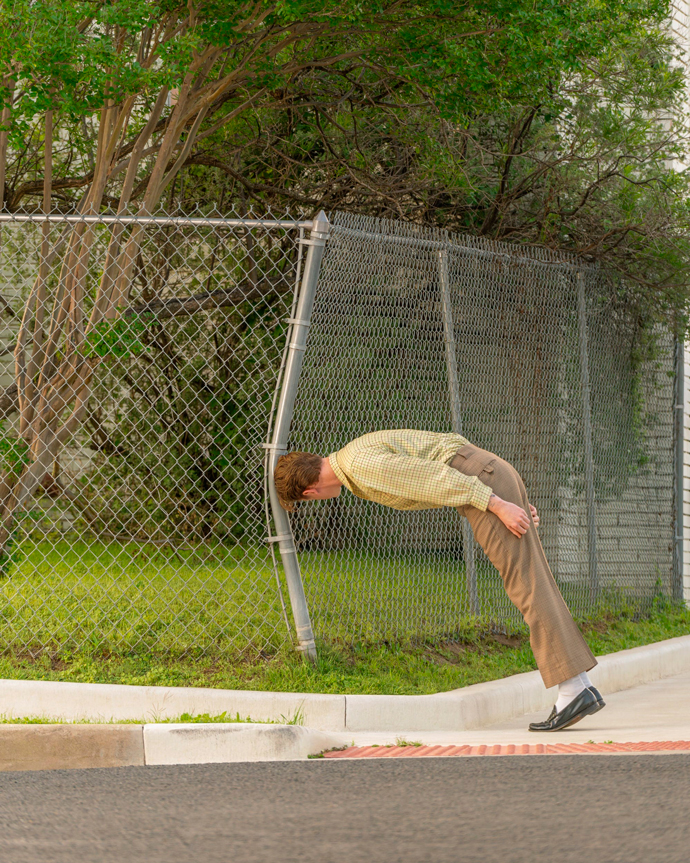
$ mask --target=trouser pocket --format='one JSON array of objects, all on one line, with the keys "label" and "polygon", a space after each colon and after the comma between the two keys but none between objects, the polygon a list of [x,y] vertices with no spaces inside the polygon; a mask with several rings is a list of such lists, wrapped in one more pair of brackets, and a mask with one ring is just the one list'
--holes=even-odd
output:
[{"label": "trouser pocket", "polygon": [[450,466],[458,470],[465,475],[478,477],[483,474],[486,474],[487,485],[491,485],[491,478],[494,472],[494,463],[498,457],[495,454],[480,448],[472,444],[467,444],[458,450],[457,455],[450,461]]}]

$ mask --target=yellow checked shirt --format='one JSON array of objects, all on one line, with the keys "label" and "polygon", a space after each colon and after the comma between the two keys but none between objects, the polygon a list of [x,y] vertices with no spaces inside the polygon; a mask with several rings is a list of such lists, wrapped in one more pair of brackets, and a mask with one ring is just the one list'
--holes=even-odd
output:
[{"label": "yellow checked shirt", "polygon": [[492,490],[475,477],[466,476],[448,465],[460,448],[469,442],[461,435],[450,433],[438,433],[405,429],[380,431],[359,437],[328,457],[331,467],[338,478],[354,495],[400,510],[414,510],[471,505],[483,511],[487,508]]}]

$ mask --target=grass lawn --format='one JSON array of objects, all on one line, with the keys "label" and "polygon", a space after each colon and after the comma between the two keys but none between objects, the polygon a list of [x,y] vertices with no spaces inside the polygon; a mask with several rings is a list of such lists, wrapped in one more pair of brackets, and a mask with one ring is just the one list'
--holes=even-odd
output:
[{"label": "grass lawn", "polygon": [[[430,694],[532,670],[536,667],[525,633],[517,632],[510,636],[493,635],[478,628],[474,634],[467,633],[464,641],[433,644],[410,644],[406,646],[364,644],[354,647],[319,643],[319,661],[315,667],[307,664],[285,648],[272,656],[260,659],[196,658],[168,659],[145,653],[118,655],[80,653],[59,655],[44,651],[34,656],[10,652],[0,656],[0,678],[174,686],[192,686],[260,690],[338,693],[403,694]],[[641,619],[622,614],[582,623],[585,636],[595,654],[604,654],[690,633],[690,610],[663,603]]]},{"label": "grass lawn", "polygon": [[[171,549],[130,543],[88,541],[58,535],[54,540],[22,541],[0,581],[0,649],[36,654],[44,649],[63,655],[67,652],[126,654],[145,651],[159,655],[232,656],[246,652],[249,646],[264,655],[274,655],[291,643],[268,550],[206,546]],[[338,553],[304,553],[300,555],[315,631],[332,641],[401,641],[413,637],[435,640],[444,639],[471,623],[463,562],[432,555],[383,557],[345,551]],[[493,567],[478,565],[480,601],[500,618],[518,618]]]},{"label": "grass lawn", "polygon": [[[243,559],[232,549],[179,550],[59,539],[23,544],[0,584],[0,677],[9,678],[315,692],[417,694],[443,691],[535,669],[524,626],[515,621],[502,634],[466,615],[464,573],[460,566],[451,567],[445,562],[398,560],[375,566],[361,556],[324,556],[319,560],[303,556],[317,633],[328,632],[330,637],[319,641],[319,661],[315,667],[302,662],[291,649],[279,602],[275,578],[263,550]],[[659,598],[644,616],[624,602],[602,607],[594,618],[581,622],[592,651],[601,654],[690,633],[690,611]],[[385,623],[400,628],[404,620],[423,636],[414,638],[381,638]],[[481,583],[487,601],[500,588],[486,572]],[[343,636],[358,632],[359,644],[350,647]],[[261,652],[245,650],[247,643],[260,644]]]},{"label": "grass lawn", "polygon": [[33,654],[45,648],[53,653],[75,652],[128,654],[135,650],[171,655],[190,653],[233,654],[252,644],[273,655],[289,642],[275,577],[267,551],[212,547],[174,549],[119,543],[90,542],[58,536],[52,541],[24,541],[14,552],[14,559],[0,583],[0,649]]}]

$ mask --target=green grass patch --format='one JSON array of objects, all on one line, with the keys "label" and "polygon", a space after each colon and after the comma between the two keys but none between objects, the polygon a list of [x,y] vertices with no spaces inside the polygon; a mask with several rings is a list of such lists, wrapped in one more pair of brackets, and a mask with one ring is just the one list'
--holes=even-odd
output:
[{"label": "green grass patch", "polygon": [[277,653],[289,640],[274,573],[266,550],[216,546],[177,548],[129,543],[86,542],[72,538],[57,537],[39,542],[25,540],[12,549],[14,560],[0,583],[0,647],[32,654],[45,649],[54,652],[114,653],[153,652],[170,656],[235,653],[249,645],[259,645],[264,652]]},{"label": "green grass patch", "polygon": [[[315,630],[320,635],[318,664],[308,666],[294,653],[281,610],[275,576],[266,549],[228,548],[219,544],[179,549],[132,543],[86,541],[58,534],[36,542],[27,537],[12,548],[0,584],[0,677],[8,678],[304,692],[418,694],[444,691],[535,669],[526,631],[509,604],[497,573],[480,567],[480,601],[506,623],[501,630],[468,614],[464,564],[438,555],[381,558],[361,552],[305,553],[301,555]],[[594,653],[602,654],[690,633],[690,611],[659,596],[640,613],[639,604],[619,593],[604,594],[595,615],[580,622]],[[577,609],[576,587],[565,585],[566,600]]]},{"label": "green grass patch", "polygon": [[[85,541],[75,536],[58,535],[38,541],[27,538],[15,543],[0,575],[0,647],[34,654],[48,648],[52,653],[103,653],[125,655],[148,652],[171,657],[212,655],[233,657],[250,650],[263,656],[279,654],[291,642],[268,549],[216,544],[172,548],[136,543]],[[464,563],[438,554],[386,556],[344,550],[338,553],[304,552],[300,556],[315,631],[334,643],[349,641],[404,641],[412,638],[437,640],[452,636],[473,623],[470,616]],[[502,619],[518,618],[506,596],[500,577],[490,565],[478,563],[480,604]],[[287,596],[281,569],[277,572],[283,595]]]},{"label": "green grass patch", "polygon": [[[507,633],[492,632],[479,624],[473,629],[467,627],[457,641],[392,644],[363,642],[354,646],[335,643],[319,643],[319,662],[314,666],[305,663],[286,647],[264,658],[192,657],[166,658],[136,651],[132,655],[41,650],[33,654],[9,651],[0,658],[0,677],[7,678],[146,685],[189,686],[297,692],[392,694],[430,694],[533,670],[535,665],[524,628],[516,627]],[[690,634],[690,611],[659,596],[645,614],[623,604],[581,622],[585,637],[595,654],[603,654]]]},{"label": "green grass patch", "polygon": [[166,724],[176,723],[203,724],[215,723],[252,724],[256,723],[263,724],[303,725],[303,711],[298,711],[291,717],[282,716],[276,720],[254,720],[250,717],[241,717],[239,713],[233,715],[226,712],[212,715],[208,713],[198,714],[184,713],[177,717],[167,718],[150,717],[146,719],[116,720],[94,720],[84,719],[72,721],[52,718],[44,716],[12,717],[5,715],[0,715],[0,724],[99,724],[115,725],[128,724],[143,724],[147,723]]},{"label": "green grass patch", "polygon": [[0,724],[37,724],[41,725],[52,724],[92,724],[101,725],[144,724],[148,722],[154,722],[158,724],[183,723],[251,723],[255,722],[249,717],[241,717],[239,713],[232,715],[224,712],[216,715],[207,714],[194,714],[184,713],[177,717],[171,718],[158,718],[123,720],[91,720],[85,719],[72,721],[41,716],[19,717],[0,716]]},{"label": "green grass patch", "polygon": [[[278,582],[285,597],[282,572],[274,573],[268,549],[214,544],[173,548],[149,544],[91,541],[57,533],[46,539],[17,541],[0,569],[0,650],[33,655],[46,651],[57,656],[150,654],[170,658],[213,656],[234,660],[245,653],[280,658],[292,641],[281,605]],[[386,556],[346,549],[337,553],[305,552],[300,555],[315,633],[330,643],[388,643],[463,641],[465,631],[472,637],[476,620],[471,614],[463,561],[440,554]],[[520,618],[506,596],[500,577],[491,566],[478,560],[479,607],[490,610],[493,618],[518,624]],[[580,586],[566,584],[563,588],[569,607],[577,609],[587,591]]]},{"label": "green grass patch", "polygon": [[[442,553],[429,551],[412,554],[387,555],[360,550],[344,549],[337,552],[300,552],[300,561],[309,607],[317,634],[326,634],[332,642],[371,641],[405,641],[413,638],[438,640],[474,625],[467,585],[464,560]],[[479,559],[476,565],[479,608],[490,608],[494,616],[503,620],[519,621],[519,616],[509,600],[498,572],[487,562]]]}]

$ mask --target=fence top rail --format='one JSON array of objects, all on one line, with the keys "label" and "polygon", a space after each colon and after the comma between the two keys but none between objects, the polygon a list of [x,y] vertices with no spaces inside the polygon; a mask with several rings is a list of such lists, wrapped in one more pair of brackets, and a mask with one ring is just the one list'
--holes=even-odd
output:
[{"label": "fence top rail", "polygon": [[167,226],[203,226],[221,228],[231,228],[244,227],[248,228],[261,227],[295,229],[303,228],[310,229],[315,225],[313,221],[263,219],[257,218],[188,217],[184,216],[91,215],[73,214],[22,214],[0,213],[0,224],[7,223],[49,222],[59,224],[133,224]]},{"label": "fence top rail", "polygon": [[437,240],[423,237],[405,236],[356,228],[337,223],[332,227],[335,232],[361,238],[376,243],[384,243],[428,249],[461,252],[476,257],[494,260],[501,258],[516,264],[553,268],[559,268],[575,272],[599,272],[597,264],[566,257],[562,259],[532,257],[524,254],[520,246],[515,245],[515,250],[483,248],[461,242],[456,235],[449,235],[448,239]]}]

